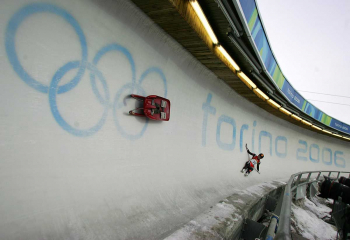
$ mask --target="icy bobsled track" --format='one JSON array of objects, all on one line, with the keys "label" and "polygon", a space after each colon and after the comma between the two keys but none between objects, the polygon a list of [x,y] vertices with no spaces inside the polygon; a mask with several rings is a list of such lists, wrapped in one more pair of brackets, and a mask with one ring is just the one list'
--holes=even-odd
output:
[{"label": "icy bobsled track", "polygon": [[[0,9],[0,71],[2,75],[0,83],[0,200],[0,239],[162,239],[218,202],[234,192],[262,182],[285,179],[295,172],[318,169],[349,170],[349,148],[347,143],[298,128],[275,117],[246,101],[206,69],[154,24],[129,1],[119,0],[60,1],[50,0],[38,3],[24,0],[3,0]],[[155,95],[171,100],[171,119],[168,123],[129,115],[129,110],[137,108],[135,101],[126,97],[131,94],[144,96]],[[260,175],[253,171],[248,178],[239,173],[247,158],[244,143],[255,153],[263,152],[265,156],[260,166]]]}]

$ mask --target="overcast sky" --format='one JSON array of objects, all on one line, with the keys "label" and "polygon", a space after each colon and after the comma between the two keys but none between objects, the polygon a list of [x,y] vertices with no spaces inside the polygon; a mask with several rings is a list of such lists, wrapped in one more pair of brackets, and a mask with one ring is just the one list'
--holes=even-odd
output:
[{"label": "overcast sky", "polygon": [[[256,0],[271,47],[274,54],[284,75],[292,85],[304,98],[329,115],[350,125],[350,0],[335,0],[337,1],[326,0]],[[348,98],[309,93],[303,91],[308,91],[336,95],[345,96]],[[332,104],[318,101],[332,102],[340,104]]]}]

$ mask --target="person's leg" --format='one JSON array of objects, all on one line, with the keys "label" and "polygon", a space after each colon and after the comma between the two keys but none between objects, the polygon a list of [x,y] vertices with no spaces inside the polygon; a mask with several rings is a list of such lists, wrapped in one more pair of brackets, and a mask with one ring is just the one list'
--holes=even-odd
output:
[{"label": "person's leg", "polygon": [[251,171],[253,171],[253,169],[249,164],[246,171],[247,174],[250,174]]},{"label": "person's leg", "polygon": [[244,170],[246,170],[247,169],[249,165],[249,161],[247,161],[241,171],[243,174]]},{"label": "person's leg", "polygon": [[251,166],[248,166],[246,171],[245,176],[248,176],[252,170]]}]

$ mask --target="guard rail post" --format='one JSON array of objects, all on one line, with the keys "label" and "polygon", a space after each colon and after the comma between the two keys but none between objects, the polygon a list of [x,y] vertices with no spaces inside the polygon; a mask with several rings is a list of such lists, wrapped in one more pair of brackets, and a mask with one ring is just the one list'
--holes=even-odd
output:
[{"label": "guard rail post", "polygon": [[321,173],[322,172],[319,172],[317,177],[316,179],[318,182],[321,174]]},{"label": "guard rail post", "polygon": [[279,224],[277,233],[275,239],[278,240],[291,240],[290,227],[291,204],[291,183],[294,179],[295,174],[294,176],[293,174],[292,176],[288,182],[287,183],[284,192],[281,209],[282,209],[281,213],[279,217]]},{"label": "guard rail post", "polygon": [[271,219],[267,233],[266,238],[266,240],[273,240],[274,236],[275,236],[275,232],[276,228],[279,218],[274,213],[271,218]]}]

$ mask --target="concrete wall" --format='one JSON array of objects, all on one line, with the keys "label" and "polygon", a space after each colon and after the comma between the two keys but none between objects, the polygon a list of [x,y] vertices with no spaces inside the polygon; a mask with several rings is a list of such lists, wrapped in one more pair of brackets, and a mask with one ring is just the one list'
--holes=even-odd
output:
[{"label": "concrete wall", "polygon": [[[167,36],[128,1],[118,0],[112,1],[78,1],[61,0],[36,3],[18,0],[2,0],[0,11],[0,126],[0,239],[158,239],[168,235],[209,207],[232,193],[233,189],[243,189],[258,182],[286,178],[293,173],[303,170],[324,169],[349,170],[349,144],[302,129],[278,119],[243,99],[196,61],[174,41]],[[135,107],[135,101],[124,97],[133,92],[144,95],[156,94],[172,100],[170,122],[155,122],[127,115],[128,111]],[[246,142],[253,152],[265,152],[260,175],[254,172],[247,179],[239,172],[247,158],[244,148]]]}]

